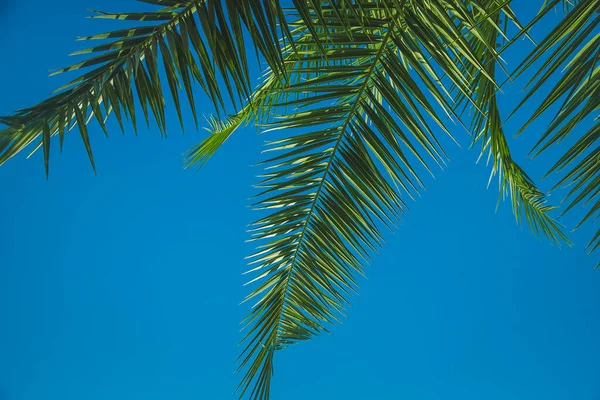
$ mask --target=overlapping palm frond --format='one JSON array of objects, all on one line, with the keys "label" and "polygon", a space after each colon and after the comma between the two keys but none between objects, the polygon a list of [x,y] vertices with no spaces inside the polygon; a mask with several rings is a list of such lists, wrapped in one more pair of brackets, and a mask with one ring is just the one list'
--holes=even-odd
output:
[{"label": "overlapping palm frond", "polygon": [[[420,175],[446,158],[439,140],[439,132],[449,133],[439,115],[452,116],[452,97],[447,87],[452,86],[470,99],[473,95],[468,74],[472,67],[494,82],[473,51],[472,40],[481,36],[470,6],[462,2],[443,2],[455,7],[442,7],[434,1],[391,2],[356,1],[343,12],[323,4],[309,8],[312,25],[296,33],[294,58],[288,61],[288,72],[295,83],[283,90],[301,95],[279,103],[284,112],[265,126],[272,136],[285,131],[282,138],[269,142],[267,152],[274,155],[264,162],[266,167],[256,208],[266,214],[251,227],[252,238],[260,243],[250,262],[253,278],[249,283],[257,285],[247,299],[256,301],[244,324],[244,349],[240,358],[240,369],[245,372],[240,385],[242,397],[247,393],[252,400],[269,398],[274,352],[327,330],[342,314],[348,298],[356,286],[355,276],[362,273],[364,264],[383,241],[380,227],[391,227],[406,207],[404,199],[416,193],[423,184]],[[457,26],[457,20],[470,27],[468,34]]]},{"label": "overlapping palm frond", "polygon": [[[95,169],[90,140],[86,125],[91,119],[96,119],[106,134],[105,119],[113,112],[123,130],[123,118],[130,118],[135,130],[136,124],[136,100],[141,106],[146,123],[153,116],[162,134],[166,134],[164,86],[168,86],[183,128],[179,90],[183,87],[195,119],[196,115],[192,88],[193,82],[199,83],[217,108],[225,108],[223,87],[231,100],[250,96],[250,88],[243,28],[247,29],[255,46],[260,49],[277,77],[283,72],[283,61],[277,38],[281,35],[276,25],[281,25],[284,34],[287,29],[279,2],[243,1],[226,1],[226,8],[220,0],[139,0],[160,7],[156,11],[124,13],[109,13],[97,11],[93,18],[111,19],[141,22],[141,26],[79,38],[83,40],[108,40],[107,42],[72,54],[91,54],[91,58],[53,72],[57,74],[89,67],[94,67],[58,90],[57,94],[32,107],[20,110],[15,115],[0,118],[9,127],[0,133],[0,165],[32,143],[37,141],[33,151],[43,146],[46,174],[48,174],[51,136],[59,136],[61,150],[65,133],[77,125],[92,165]],[[160,79],[161,68],[166,76],[166,85]]]},{"label": "overlapping palm frond", "polygon": [[[563,19],[533,51],[516,70],[515,76],[520,75],[539,60],[543,62],[528,84],[528,92],[517,108],[526,103],[540,87],[553,81],[557,81],[541,104],[518,133],[523,132],[531,123],[554,111],[554,116],[532,151],[534,157],[559,143],[569,135],[577,135],[577,140],[549,170],[548,174],[555,172],[563,174],[555,188],[566,185],[569,189],[565,201],[568,205],[563,209],[563,214],[580,205],[588,209],[577,228],[587,221],[596,221],[600,215],[600,121],[600,117],[597,113],[600,108],[600,34],[598,30],[600,23],[600,1],[582,1],[573,5]],[[600,247],[600,230],[597,230],[587,247],[590,253]],[[559,1],[554,1],[549,6],[557,5]]]},{"label": "overlapping palm frond", "polygon": [[[482,64],[476,65],[460,60],[471,83],[469,90],[458,90],[453,93],[456,104],[464,103],[474,109],[471,130],[475,132],[473,143],[482,140],[482,155],[488,151],[488,159],[493,159],[492,176],[498,174],[501,198],[506,196],[510,197],[514,215],[519,223],[526,222],[536,234],[545,236],[555,243],[571,243],[563,232],[561,226],[549,213],[557,207],[547,205],[546,197],[512,157],[502,126],[496,98],[497,86],[488,76],[494,77],[498,54],[504,49],[499,44],[498,37],[507,41],[507,23],[501,23],[501,16],[506,22],[513,21],[522,32],[510,39],[511,44],[518,37],[525,34],[527,30],[519,24],[507,1],[501,0],[471,2],[465,14],[452,15],[459,30],[466,32],[476,29],[480,32],[479,36],[469,35],[473,53]],[[254,93],[253,108],[249,105],[223,123],[212,123],[209,131],[211,135],[192,149],[186,158],[188,165],[198,163],[201,167],[223,142],[230,135],[241,125],[248,123],[255,113],[268,114],[264,111],[278,102],[271,97],[275,94],[281,94],[281,86],[279,81],[267,79],[263,86]],[[326,5],[315,9],[316,18],[323,20],[332,8]],[[305,28],[310,31],[321,48],[321,41],[327,41],[326,35],[318,34],[310,27]],[[340,23],[347,27],[357,21],[350,21],[340,16]],[[479,70],[482,65],[488,75]],[[294,24],[305,23],[305,19]],[[473,26],[473,21],[477,21],[477,27]],[[354,14],[344,13],[346,17]]]},{"label": "overlapping palm frond", "polygon": [[[557,207],[546,205],[545,196],[512,157],[503,130],[497,106],[496,96],[497,86],[488,76],[495,76],[496,63],[498,55],[502,50],[498,44],[498,37],[508,40],[506,34],[507,24],[499,22],[502,16],[507,21],[512,20],[522,32],[511,39],[511,43],[527,31],[518,22],[507,1],[492,0],[467,3],[466,13],[452,15],[459,30],[467,32],[475,29],[481,33],[477,36],[469,35],[473,53],[481,63],[476,65],[460,60],[471,83],[469,91],[464,88],[453,93],[456,104],[465,103],[475,109],[471,128],[475,133],[473,143],[483,140],[482,155],[489,150],[489,158],[493,158],[492,176],[499,173],[500,197],[510,196],[515,217],[519,223],[527,222],[536,234],[547,236],[550,240],[557,243],[564,242],[569,243],[560,226],[548,213]],[[248,105],[238,113],[230,117],[226,122],[212,123],[209,131],[211,135],[190,150],[186,158],[187,166],[195,164],[202,166],[216,150],[238,127],[247,123],[257,113],[268,117],[268,109],[280,100],[282,92],[280,82],[268,78],[255,93],[252,107]],[[296,26],[303,24],[316,40],[317,44],[322,48],[321,41],[327,41],[327,35],[315,32],[312,20],[308,18],[297,22]],[[325,4],[313,11],[317,20],[327,20],[326,13],[334,10]],[[357,22],[346,20],[349,15],[356,16],[356,13],[338,13],[340,24],[347,28]],[[301,8],[309,6],[303,3],[297,6]],[[479,69],[482,65],[485,69],[486,75]],[[305,11],[301,11],[300,15],[307,15]],[[276,93],[278,98],[272,99]],[[472,26],[475,20],[477,26]],[[290,56],[288,47],[288,60]]]}]

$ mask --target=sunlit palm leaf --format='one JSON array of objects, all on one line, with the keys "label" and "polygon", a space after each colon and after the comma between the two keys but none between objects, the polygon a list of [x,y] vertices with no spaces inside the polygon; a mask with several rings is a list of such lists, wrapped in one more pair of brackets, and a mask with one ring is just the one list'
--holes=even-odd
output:
[{"label": "sunlit palm leaf", "polygon": [[[246,372],[239,387],[253,399],[268,399],[270,391],[274,352],[324,331],[340,317],[350,294],[356,286],[355,275],[363,273],[363,265],[382,242],[381,226],[391,227],[406,207],[402,197],[416,193],[422,182],[420,174],[430,169],[430,163],[443,163],[444,153],[438,140],[439,132],[447,131],[439,114],[452,115],[450,95],[437,71],[441,71],[450,85],[471,100],[473,93],[467,72],[473,68],[495,84],[472,48],[473,37],[483,41],[471,10],[461,2],[450,2],[455,8],[442,7],[440,2],[415,2],[390,3],[353,2],[353,11],[347,9],[344,17],[325,5],[308,6],[313,24],[299,33],[294,54],[299,57],[287,66],[294,83],[284,90],[301,96],[277,104],[288,109],[266,127],[270,135],[281,134],[281,138],[270,142],[267,152],[274,155],[267,160],[256,208],[267,214],[252,226],[252,237],[261,243],[251,259],[252,284],[258,285],[246,299],[256,301],[244,325],[246,332],[240,368]],[[458,20],[471,26],[467,34],[456,25]],[[438,125],[438,134],[430,127],[430,123]],[[351,17],[360,10],[360,18]]]}]

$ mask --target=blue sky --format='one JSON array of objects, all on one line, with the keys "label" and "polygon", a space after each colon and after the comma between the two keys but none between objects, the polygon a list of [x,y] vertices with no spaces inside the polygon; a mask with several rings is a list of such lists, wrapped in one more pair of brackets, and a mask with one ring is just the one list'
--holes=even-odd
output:
[{"label": "blue sky", "polygon": [[[114,128],[108,141],[96,125],[91,130],[98,175],[94,176],[77,133],[66,139],[63,154],[52,153],[50,181],[45,181],[41,153],[26,161],[24,153],[0,168],[0,207],[5,210],[0,235],[0,400],[190,399],[230,399],[240,376],[233,375],[240,337],[239,322],[249,309],[238,304],[248,292],[243,286],[244,257],[252,251],[244,228],[256,217],[247,205],[259,167],[251,167],[259,158],[263,139],[252,127],[236,133],[200,172],[183,171],[181,153],[202,138],[188,118],[186,135],[181,135],[173,109],[169,110],[170,138],[160,139],[157,128],[142,129],[136,138],[130,129],[124,137]],[[583,248],[594,227],[586,226],[572,235],[577,247],[557,249],[515,224],[508,204],[502,204],[496,212],[497,186],[486,187],[489,171],[483,163],[475,164],[477,152],[468,150],[467,135],[456,129],[463,146],[449,149],[451,164],[432,181],[394,233],[387,234],[388,244],[373,261],[343,324],[328,334],[277,353],[273,400],[320,399],[600,399],[600,385],[597,368],[600,357],[600,272],[592,272],[597,258],[586,257]],[[47,70],[71,63],[66,55],[77,48],[75,36],[109,30],[112,24],[84,19],[86,7],[119,12],[137,6],[134,1],[19,0],[0,7],[0,88],[0,115],[41,100],[62,82],[60,78],[47,78]],[[515,154],[532,176],[540,177],[553,160],[551,156],[532,162],[524,158],[535,136],[535,128],[512,143]],[[512,108],[516,90],[502,96],[504,110]],[[533,5],[515,4],[526,20],[534,10]],[[198,91],[199,109],[210,110],[210,102]],[[520,57],[528,46],[524,41],[512,54]],[[520,121],[517,117],[508,127],[511,133]],[[533,32],[540,38],[543,28]]]}]

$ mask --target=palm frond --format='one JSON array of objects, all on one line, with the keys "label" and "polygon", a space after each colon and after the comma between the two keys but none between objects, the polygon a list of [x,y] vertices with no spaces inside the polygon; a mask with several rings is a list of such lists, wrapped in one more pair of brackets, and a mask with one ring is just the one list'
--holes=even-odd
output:
[{"label": "palm frond", "polygon": [[[576,228],[588,221],[595,221],[600,215],[600,146],[597,142],[600,138],[600,120],[592,115],[600,109],[600,34],[598,28],[600,21],[600,3],[593,1],[582,1],[574,5],[561,21],[516,69],[515,76],[519,76],[539,60],[543,60],[541,67],[536,67],[536,71],[528,84],[528,92],[516,110],[526,103],[540,87],[556,79],[557,80],[547,96],[529,119],[517,133],[520,134],[535,121],[546,117],[547,113],[555,112],[549,124],[532,150],[534,157],[555,146],[570,135],[576,135],[577,139],[548,171],[547,175],[554,172],[564,174],[554,188],[565,186],[570,188],[564,200],[566,204],[563,214],[580,205],[589,209]],[[587,246],[590,253],[600,247],[600,230],[598,230]]]},{"label": "palm frond", "polygon": [[[256,301],[244,323],[244,349],[240,357],[240,370],[246,371],[240,384],[241,395],[260,400],[269,398],[275,352],[324,331],[338,320],[357,285],[355,274],[362,274],[364,264],[383,242],[381,227],[392,227],[406,208],[404,197],[412,197],[424,185],[420,174],[431,169],[431,164],[443,164],[446,157],[439,140],[439,132],[449,133],[439,115],[453,116],[449,85],[471,100],[473,93],[465,64],[472,66],[495,85],[493,78],[483,66],[472,48],[472,37],[480,37],[479,22],[473,19],[471,10],[461,1],[443,3],[454,7],[442,7],[436,2],[355,2],[347,6],[344,15],[326,4],[310,5],[298,23],[289,23],[296,31],[294,55],[287,59],[287,72],[294,83],[282,89],[299,96],[270,105],[274,110],[283,109],[274,120],[265,124],[266,132],[281,137],[268,143],[266,166],[255,208],[266,215],[251,226],[252,239],[260,243],[250,262],[251,283],[256,286],[246,299]],[[469,26],[468,33],[457,26],[457,19]],[[312,21],[311,27],[303,24],[308,18]],[[438,125],[438,134],[431,126]]]},{"label": "palm frond", "polygon": [[86,72],[59,89],[55,95],[32,107],[17,111],[15,115],[0,118],[9,127],[0,132],[0,165],[37,140],[34,151],[43,146],[45,168],[48,175],[51,137],[58,135],[61,149],[65,134],[77,124],[94,170],[95,166],[88,132],[86,126],[92,119],[97,120],[106,135],[105,119],[113,112],[123,131],[123,118],[129,118],[136,130],[136,100],[140,105],[147,124],[152,114],[162,134],[166,135],[164,83],[160,79],[159,69],[164,70],[168,86],[183,129],[179,91],[183,87],[195,120],[197,119],[193,93],[193,83],[197,82],[202,87],[217,109],[225,108],[223,86],[231,99],[244,98],[250,95],[250,81],[247,66],[243,27],[247,29],[255,46],[260,49],[276,74],[281,74],[283,64],[277,38],[277,25],[285,26],[285,21],[279,21],[282,12],[278,2],[242,1],[228,1],[226,10],[220,0],[140,0],[160,8],[154,11],[123,13],[109,13],[98,11],[92,18],[123,20],[144,23],[140,26],[80,38],[80,40],[108,40],[108,42],[73,53],[73,55],[90,54],[88,59],[55,71],[52,75],[92,67],[91,71]]},{"label": "palm frond", "polygon": [[[561,226],[549,213],[557,207],[548,205],[545,194],[538,189],[533,181],[513,158],[504,131],[497,100],[498,88],[488,79],[475,69],[470,67],[470,73],[472,77],[473,99],[479,112],[473,114],[471,129],[474,134],[473,143],[482,142],[481,157],[488,153],[488,162],[492,160],[491,180],[494,175],[498,175],[500,196],[499,200],[508,196],[511,200],[512,209],[518,224],[526,222],[534,233],[545,236],[551,241],[558,244],[562,242],[570,243]],[[476,19],[485,21],[479,27],[480,38],[472,41],[472,48],[489,75],[495,77],[497,67],[502,65],[501,55],[507,42],[513,43],[507,36],[508,21],[512,21],[522,32],[524,29],[516,18],[510,7],[500,0],[480,1],[480,7],[474,10]],[[485,20],[481,14],[485,15]]]}]

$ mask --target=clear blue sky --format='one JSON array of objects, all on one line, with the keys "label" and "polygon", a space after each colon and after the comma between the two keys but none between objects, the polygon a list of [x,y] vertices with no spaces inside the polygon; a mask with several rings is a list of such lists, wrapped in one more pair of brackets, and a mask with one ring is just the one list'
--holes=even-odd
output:
[{"label": "clear blue sky", "polygon": [[[108,141],[96,125],[90,130],[99,174],[94,177],[77,133],[69,135],[63,154],[52,153],[50,181],[45,181],[41,153],[26,161],[24,153],[0,168],[0,207],[4,210],[0,231],[0,400],[229,399],[240,377],[233,374],[241,321],[248,309],[238,304],[247,292],[243,285],[244,256],[252,251],[244,228],[256,217],[247,206],[259,168],[249,166],[258,160],[263,139],[251,127],[236,134],[199,173],[183,170],[180,154],[202,137],[188,120],[186,135],[180,133],[174,111],[169,110],[170,136],[165,141],[154,128],[122,136],[114,124]],[[592,272],[597,258],[586,258],[583,248],[594,227],[589,225],[572,235],[577,247],[558,249],[516,225],[508,204],[502,204],[496,213],[497,186],[486,189],[488,170],[484,164],[475,165],[476,153],[467,149],[468,137],[456,129],[464,148],[449,148],[452,161],[414,205],[396,232],[387,235],[388,244],[368,271],[344,323],[329,334],[277,353],[273,400],[504,399],[557,399],[600,400],[600,272]],[[74,42],[75,36],[109,30],[114,24],[84,19],[86,7],[114,11],[137,8],[136,2],[117,0],[4,0],[0,9],[0,115],[45,98],[62,80],[47,77],[48,70],[71,63],[66,54],[82,45]],[[551,156],[532,163],[524,158],[537,128],[513,143],[514,151],[532,176],[538,178],[551,163]],[[539,2],[515,2],[526,20]],[[507,111],[515,97],[508,91],[501,101]],[[210,103],[198,92],[200,109],[210,110]],[[529,46],[523,41],[515,55]],[[539,39],[543,28],[533,32]]]}]

